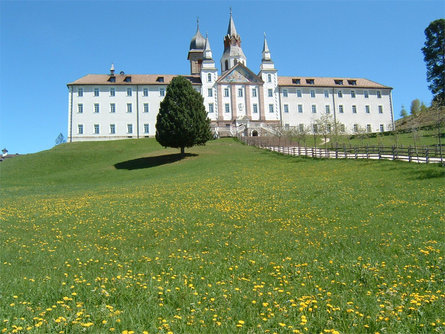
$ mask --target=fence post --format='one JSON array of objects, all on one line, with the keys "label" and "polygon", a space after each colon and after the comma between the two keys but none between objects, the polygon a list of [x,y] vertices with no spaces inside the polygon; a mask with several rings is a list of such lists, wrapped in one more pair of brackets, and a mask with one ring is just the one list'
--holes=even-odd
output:
[{"label": "fence post", "polygon": [[355,147],[354,148],[355,159],[358,159],[358,149],[359,148]]},{"label": "fence post", "polygon": [[380,161],[381,158],[381,146],[379,146],[378,149],[378,157]]},{"label": "fence post", "polygon": [[343,149],[344,147],[344,158],[346,159],[347,158],[346,145],[345,143]]},{"label": "fence post", "polygon": [[392,149],[392,156],[393,156],[392,160],[395,160],[395,147],[393,144]]},{"label": "fence post", "polygon": [[411,162],[412,160],[411,155],[412,149],[411,148],[411,144],[408,148],[408,162]]},{"label": "fence post", "polygon": [[429,147],[425,148],[425,159],[426,163],[429,163],[429,148],[427,148]]},{"label": "fence post", "polygon": [[335,151],[335,159],[338,159],[338,147],[336,144]]},{"label": "fence post", "polygon": [[366,148],[366,156],[368,160],[369,158],[369,146],[367,143]]}]

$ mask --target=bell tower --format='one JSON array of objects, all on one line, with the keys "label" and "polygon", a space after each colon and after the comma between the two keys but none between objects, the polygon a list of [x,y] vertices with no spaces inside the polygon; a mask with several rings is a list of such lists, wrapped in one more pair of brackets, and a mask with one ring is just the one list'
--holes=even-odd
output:
[{"label": "bell tower", "polygon": [[232,15],[232,11],[230,9],[230,17],[228,29],[227,33],[224,38],[224,51],[222,57],[220,61],[221,65],[221,72],[223,73],[225,72],[240,62],[246,65],[246,58],[241,47],[241,39],[236,30],[234,22]]},{"label": "bell tower", "polygon": [[187,59],[190,61],[190,74],[195,75],[200,74],[203,59],[203,55],[206,43],[205,39],[202,35],[199,30],[199,19],[197,19],[197,30],[191,41]]}]

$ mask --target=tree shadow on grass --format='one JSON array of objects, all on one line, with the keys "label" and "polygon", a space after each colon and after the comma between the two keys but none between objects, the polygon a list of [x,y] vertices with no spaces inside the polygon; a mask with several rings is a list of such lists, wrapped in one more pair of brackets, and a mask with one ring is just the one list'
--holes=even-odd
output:
[{"label": "tree shadow on grass", "polygon": [[135,170],[148,168],[155,167],[179,161],[188,157],[194,157],[198,154],[191,153],[187,153],[183,155],[176,153],[177,154],[172,154],[156,156],[146,157],[135,159],[117,163],[113,166],[117,169]]}]

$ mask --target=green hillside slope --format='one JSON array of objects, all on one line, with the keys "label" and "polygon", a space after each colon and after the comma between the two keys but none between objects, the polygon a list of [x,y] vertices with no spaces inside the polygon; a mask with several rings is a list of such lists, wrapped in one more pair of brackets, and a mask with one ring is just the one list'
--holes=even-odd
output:
[{"label": "green hillside slope", "polygon": [[285,156],[243,145],[232,139],[212,141],[205,146],[191,148],[185,159],[179,159],[177,150],[161,148],[153,139],[65,144],[40,153],[13,158],[0,163],[0,297],[1,331],[8,333],[112,333],[288,333],[432,333],[445,331],[444,251],[445,241],[443,199],[445,195],[444,169],[439,166],[388,161],[322,160]]}]

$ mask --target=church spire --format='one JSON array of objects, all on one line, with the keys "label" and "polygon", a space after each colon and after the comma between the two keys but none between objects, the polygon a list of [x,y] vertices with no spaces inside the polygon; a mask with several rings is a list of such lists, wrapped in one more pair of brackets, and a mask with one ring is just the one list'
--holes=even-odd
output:
[{"label": "church spire", "polygon": [[236,30],[232,15],[232,10],[230,7],[230,17],[228,29],[227,34],[229,36],[236,36],[238,35]]},{"label": "church spire", "polygon": [[264,41],[262,55],[262,60],[265,61],[271,61],[271,57],[269,48],[267,43],[266,34],[265,32],[264,35]]},{"label": "church spire", "polygon": [[208,60],[212,59],[212,53],[208,37],[208,35],[206,32],[206,37],[204,53],[204,59]]},{"label": "church spire", "polygon": [[224,72],[228,70],[234,66],[238,63],[242,63],[246,66],[246,58],[242,50],[241,45],[241,39],[236,30],[232,14],[232,10],[230,10],[230,16],[227,34],[224,38],[224,52],[220,61],[221,63],[221,71]]}]

